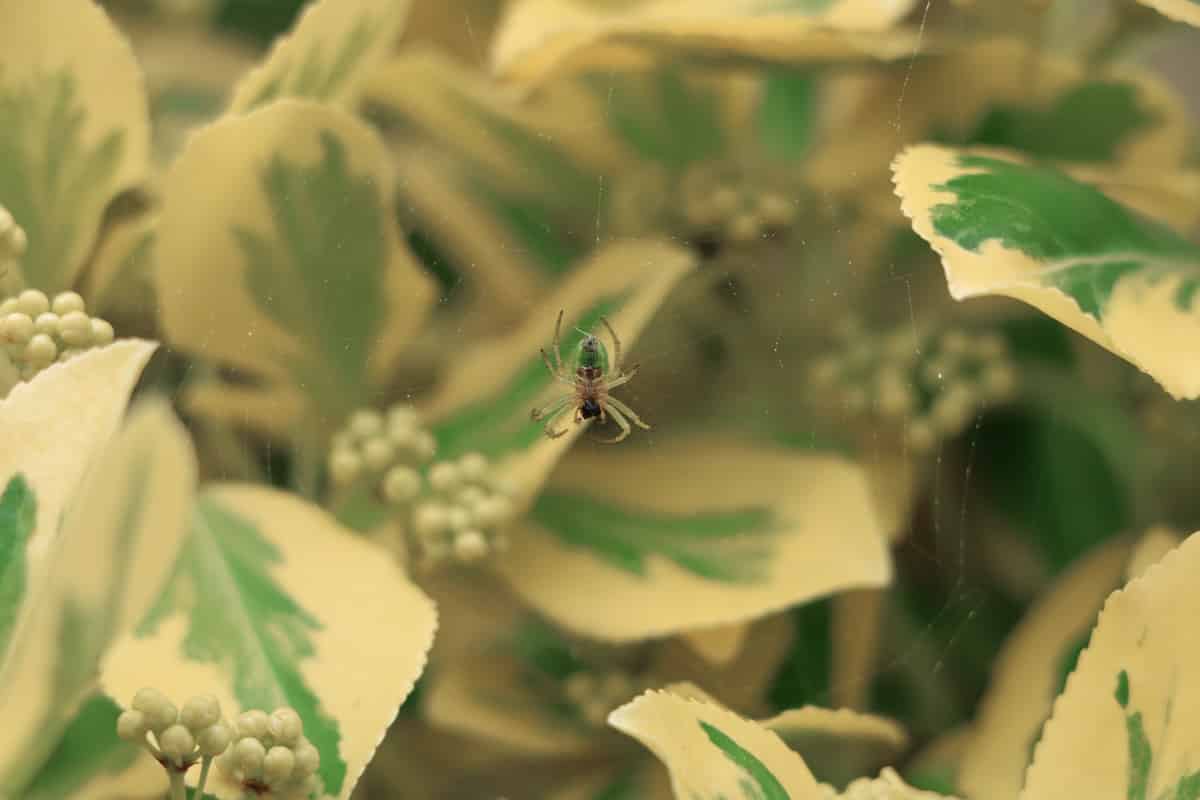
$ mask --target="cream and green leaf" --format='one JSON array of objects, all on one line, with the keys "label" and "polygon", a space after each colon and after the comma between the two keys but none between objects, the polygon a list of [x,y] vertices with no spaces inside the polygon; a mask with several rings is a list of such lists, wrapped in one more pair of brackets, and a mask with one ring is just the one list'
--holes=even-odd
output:
[{"label": "cream and green leaf", "polygon": [[821,797],[819,786],[802,759],[770,731],[712,703],[663,691],[650,691],[614,711],[609,718],[610,724],[641,742],[663,762],[669,771],[676,797],[700,800],[789,800],[808,800]]},{"label": "cream and green leaf", "polygon": [[145,180],[148,169],[149,137],[148,111],[142,77],[127,41],[98,5],[84,0],[48,0],[30,5],[19,0],[2,0],[0,8],[0,132],[0,201],[25,230],[29,245],[21,263],[24,283],[50,293],[71,287],[78,275],[98,230],[104,209],[115,195]]},{"label": "cream and green leaf", "polygon": [[[46,559],[30,575],[16,630],[0,672],[0,688],[8,723],[0,731],[0,785],[17,797],[29,786],[78,720],[77,713],[96,685],[101,662],[111,643],[136,624],[161,588],[183,542],[196,467],[186,433],[162,400],[151,400],[135,411],[125,429],[108,443],[71,496],[57,536],[49,541]],[[31,502],[39,502],[34,481]],[[106,770],[112,766],[98,762],[97,769]]]},{"label": "cream and green leaf", "polygon": [[914,228],[941,256],[951,294],[958,300],[995,293],[1024,301],[1137,365],[1177,398],[1200,397],[1200,372],[1192,368],[1200,357],[1200,317],[1194,304],[1200,284],[1200,248],[1167,226],[1124,207],[1094,187],[1007,151],[958,150],[923,144],[906,150],[893,166],[897,191]]},{"label": "cream and green leaf", "polygon": [[1155,9],[1171,19],[1188,23],[1195,26],[1200,27],[1200,0],[1139,0],[1139,2]]},{"label": "cream and green leaf", "polygon": [[1038,601],[1004,645],[995,663],[992,681],[980,704],[972,732],[960,762],[958,782],[964,793],[976,800],[1003,800],[1016,797],[1053,702],[1064,687],[1108,594],[1121,586],[1134,543],[1126,538],[1104,543],[1077,562],[1061,576],[1050,593]]},{"label": "cream and green leaf", "polygon": [[[410,256],[394,223],[393,179],[385,146],[366,125],[336,108],[286,98],[244,116],[226,117],[194,136],[167,176],[157,244],[158,289],[165,332],[174,345],[214,362],[242,370],[268,391],[299,394],[308,425],[318,430],[338,424],[350,410],[370,402],[403,347],[420,327],[434,295],[432,282]],[[235,205],[226,201],[231,194],[241,198]]]},{"label": "cream and green leaf", "polygon": [[514,485],[521,506],[529,503],[559,458],[587,426],[575,426],[567,414],[558,423],[570,426],[567,434],[553,440],[545,436],[542,425],[530,419],[531,410],[573,390],[550,375],[539,354],[540,347],[550,351],[558,312],[564,311],[561,343],[564,363],[569,363],[585,330],[606,336],[598,320],[608,318],[628,354],[675,284],[695,266],[692,257],[680,248],[663,240],[628,240],[602,248],[577,268],[527,316],[527,321],[512,333],[481,342],[461,353],[449,365],[442,384],[423,409],[438,442],[439,456],[451,457],[469,451],[482,451]]},{"label": "cream and green leaf", "polygon": [[492,66],[506,76],[530,83],[543,82],[575,67],[628,63],[630,44],[662,57],[682,55],[723,61],[792,62],[893,58],[912,53],[918,37],[917,30],[887,31],[913,7],[913,0],[827,0],[764,2],[760,0],[702,0],[682,6],[669,0],[648,0],[611,6],[568,0],[523,0],[510,6],[495,35],[491,55]]},{"label": "cream and green leaf", "polygon": [[36,520],[25,554],[31,573],[43,570],[60,529],[59,516],[91,461],[117,430],[133,389],[157,344],[149,341],[129,339],[86,352],[69,361],[51,366],[30,381],[19,384],[0,403],[0,440],[6,444],[0,450],[0,487],[7,487],[13,478],[20,474],[35,498]]},{"label": "cream and green leaf", "polygon": [[630,641],[751,619],[846,589],[885,586],[891,578],[891,564],[861,469],[840,459],[709,436],[660,441],[653,448],[579,449],[566,458],[512,535],[512,547],[496,565],[520,596],[545,615],[572,630],[605,640]]},{"label": "cream and green leaf", "polygon": [[349,106],[354,103],[371,72],[390,52],[406,20],[410,3],[406,0],[320,0],[309,5],[288,35],[277,41],[262,65],[247,74],[235,88],[229,111],[233,113],[245,113],[279,98],[293,97]]},{"label": "cream and green leaf", "polygon": [[1040,738],[1021,793],[1022,800],[1047,800],[1069,794],[1097,799],[1146,800],[1153,798],[1194,798],[1200,796],[1200,747],[1194,734],[1195,719],[1186,712],[1200,699],[1200,686],[1194,671],[1193,621],[1200,608],[1200,596],[1193,576],[1200,565],[1200,537],[1194,535],[1109,597]]},{"label": "cream and green leaf", "polygon": [[[302,716],[306,735],[321,752],[320,776],[327,796],[346,799],[423,667],[436,623],[433,605],[403,574],[387,553],[348,533],[323,511],[290,495],[262,488],[229,484],[207,488],[197,502],[185,551],[167,588],[134,635],[122,641],[106,664],[103,686],[113,697],[129,696],[144,684],[154,684],[173,697],[212,691],[229,711],[290,705]],[[240,785],[210,782],[211,792],[223,800],[242,797]]]}]

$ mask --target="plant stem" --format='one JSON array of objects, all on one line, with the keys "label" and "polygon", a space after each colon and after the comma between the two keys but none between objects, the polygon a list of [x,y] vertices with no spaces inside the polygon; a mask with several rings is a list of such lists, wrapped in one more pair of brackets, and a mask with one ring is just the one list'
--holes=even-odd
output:
[{"label": "plant stem", "polygon": [[168,800],[187,800],[186,791],[186,785],[183,772],[168,769],[170,781],[169,794]]},{"label": "plant stem", "polygon": [[207,776],[213,760],[212,758],[203,758],[201,769],[196,791],[194,797],[198,800],[202,800],[204,789],[206,784]]}]

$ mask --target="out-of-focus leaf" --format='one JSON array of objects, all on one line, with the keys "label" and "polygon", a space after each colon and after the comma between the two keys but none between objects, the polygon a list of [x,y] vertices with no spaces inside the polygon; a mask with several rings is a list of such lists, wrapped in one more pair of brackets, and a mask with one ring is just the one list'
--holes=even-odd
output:
[{"label": "out-of-focus leaf", "polygon": [[900,57],[914,52],[918,31],[885,32],[911,8],[913,0],[830,0],[826,2],[761,2],[754,0],[699,0],[683,6],[670,0],[651,0],[612,7],[570,0],[522,0],[510,6],[496,33],[491,54],[493,67],[507,76],[534,83],[581,65],[598,66],[608,59],[625,56],[621,49],[629,43],[667,49],[667,53],[713,58],[792,62]]},{"label": "out-of-focus leaf", "polygon": [[[207,489],[198,502],[189,541],[168,587],[137,632],[119,644],[105,666],[104,687],[113,697],[130,697],[140,686],[153,684],[174,698],[204,691],[214,693],[232,716],[239,710],[291,706],[302,716],[305,734],[321,752],[320,776],[327,796],[346,799],[423,667],[436,625],[436,614],[427,597],[406,579],[387,553],[351,535],[321,510],[284,493],[251,486],[225,485]],[[209,789],[222,800],[242,798],[243,788],[223,779]]]},{"label": "out-of-focus leaf", "polygon": [[422,323],[433,296],[432,282],[411,257],[394,227],[392,176],[384,146],[368,127],[341,111],[306,101],[280,100],[246,116],[225,118],[194,136],[166,179],[158,245],[158,287],[164,329],[180,348],[247,371],[268,383],[284,383],[301,388],[308,402],[306,412],[320,424],[333,426],[354,408],[367,403],[386,377],[393,360]]},{"label": "out-of-focus leaf", "polygon": [[87,473],[66,510],[58,536],[52,540],[44,568],[33,575],[16,633],[0,672],[0,691],[8,722],[0,731],[0,785],[7,796],[20,796],[57,746],[98,677],[100,662],[111,642],[136,625],[159,591],[183,543],[195,474],[194,458],[186,434],[163,401],[151,401],[135,412],[126,428],[115,437]]},{"label": "out-of-focus leaf", "polygon": [[20,264],[26,284],[50,293],[70,288],[91,246],[106,206],[116,194],[144,180],[148,170],[149,136],[148,112],[142,76],[127,42],[99,6],[86,0],[48,0],[32,4],[19,0],[0,1],[0,163],[0,200],[26,232],[29,247]]},{"label": "out-of-focus leaf", "polygon": [[842,708],[834,710],[813,705],[786,711],[761,722],[762,726],[774,732],[791,748],[801,755],[819,781],[841,787],[858,777],[876,772],[880,767],[896,759],[908,745],[908,737],[902,726],[891,720]]},{"label": "out-of-focus leaf", "polygon": [[51,366],[31,381],[17,385],[0,404],[0,479],[6,487],[15,475],[22,475],[36,499],[36,522],[26,554],[34,565],[42,563],[59,531],[59,516],[91,460],[117,429],[135,383],[158,344],[139,340],[122,340],[108,346],[88,351],[69,361]]},{"label": "out-of-focus leaf", "polygon": [[107,230],[90,262],[81,291],[92,313],[103,316],[110,313],[152,315],[156,312],[153,295],[153,279],[155,232],[158,222],[157,215],[139,214],[131,218],[115,223]]},{"label": "out-of-focus leaf", "polygon": [[544,434],[544,424],[531,421],[530,410],[573,390],[550,375],[539,354],[539,347],[550,351],[558,311],[564,310],[561,345],[564,362],[569,363],[586,330],[605,336],[599,317],[606,316],[628,352],[673,287],[695,265],[692,256],[680,248],[659,240],[629,240],[604,247],[578,268],[528,316],[526,323],[512,333],[481,343],[455,357],[440,388],[432,396],[424,412],[438,441],[439,456],[451,457],[470,451],[480,451],[497,464],[498,471],[514,484],[520,506],[529,504],[556,462],[587,425],[573,425],[569,413],[557,422],[569,427],[565,435],[551,440]]},{"label": "out-of-focus leaf", "polygon": [[350,105],[355,101],[371,72],[390,52],[408,14],[409,0],[319,0],[308,6],[297,21],[291,33],[277,41],[262,65],[245,76],[235,88],[230,107],[232,113],[243,113],[283,97],[308,98],[322,102]]},{"label": "out-of-focus leaf", "polygon": [[1159,381],[1176,399],[1200,397],[1200,373],[1191,368],[1200,358],[1200,318],[1192,305],[1200,283],[1200,249],[1167,227],[1121,206],[1096,189],[1049,168],[1028,163],[1017,156],[990,151],[955,150],[925,145],[908,149],[895,163],[895,180],[904,211],[916,230],[941,255],[951,294],[958,300],[995,293],[1023,300],[1130,361]]},{"label": "out-of-focus leaf", "polygon": [[703,437],[628,452],[578,451],[563,463],[513,536],[512,549],[497,565],[520,595],[543,613],[567,627],[597,638],[626,641],[746,620],[842,590],[885,585],[891,577],[890,562],[861,471],[842,459]]},{"label": "out-of-focus leaf", "polygon": [[1187,23],[1200,27],[1200,4],[1195,0],[1139,0],[1139,2],[1155,9],[1171,19]]},{"label": "out-of-focus leaf", "polygon": [[22,800],[127,800],[165,794],[168,780],[162,768],[144,749],[115,737],[116,721],[122,709],[110,699],[102,695],[93,695],[78,711],[44,766],[25,790]]},{"label": "out-of-focus leaf", "polygon": [[749,800],[786,800],[793,797],[802,800],[820,797],[816,781],[800,757],[793,752],[772,732],[714,704],[663,691],[650,691],[610,714],[610,724],[641,742],[662,761],[670,772],[676,796],[710,800],[721,798],[745,798]]},{"label": "out-of-focus leaf", "polygon": [[959,785],[972,799],[987,800],[1016,797],[1023,783],[1025,772],[1054,699],[1060,693],[1088,637],[1106,597],[1122,584],[1132,542],[1120,539],[1100,546],[1064,573],[1052,591],[1038,602],[1008,640],[995,663],[993,679],[979,707],[976,721],[960,767]]},{"label": "out-of-focus leaf", "polygon": [[1064,793],[1097,799],[1145,800],[1161,797],[1193,797],[1200,788],[1200,774],[1196,771],[1200,750],[1191,731],[1197,720],[1188,712],[1200,696],[1200,684],[1192,667],[1193,620],[1200,611],[1200,597],[1194,575],[1200,566],[1200,537],[1193,535],[1161,561],[1108,598],[1088,642],[1053,709],[1034,754],[1020,797],[1025,800],[1062,797]]}]

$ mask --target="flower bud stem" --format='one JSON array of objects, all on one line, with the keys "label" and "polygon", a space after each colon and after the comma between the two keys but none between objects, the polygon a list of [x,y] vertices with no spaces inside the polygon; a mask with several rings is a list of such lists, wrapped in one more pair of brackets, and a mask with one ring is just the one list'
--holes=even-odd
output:
[{"label": "flower bud stem", "polygon": [[172,769],[168,769],[168,773],[170,781],[169,789],[168,800],[187,800],[186,787],[184,773]]},{"label": "flower bud stem", "polygon": [[206,757],[202,759],[202,764],[197,786],[194,796],[197,800],[201,800],[204,795],[204,790],[209,770],[213,761],[213,757]]}]

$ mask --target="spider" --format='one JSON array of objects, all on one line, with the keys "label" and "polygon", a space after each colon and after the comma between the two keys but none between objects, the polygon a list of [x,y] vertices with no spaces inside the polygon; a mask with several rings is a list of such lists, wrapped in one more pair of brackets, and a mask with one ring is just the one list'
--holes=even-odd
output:
[{"label": "spider", "polygon": [[552,423],[564,409],[573,406],[575,425],[596,417],[603,423],[610,415],[622,431],[613,438],[598,440],[606,443],[620,442],[631,434],[630,421],[642,429],[650,429],[631,408],[610,395],[610,391],[630,381],[638,371],[637,364],[628,373],[621,370],[621,342],[606,318],[599,318],[613,340],[614,356],[610,364],[607,349],[596,335],[586,334],[579,344],[575,357],[574,374],[565,371],[560,350],[560,335],[563,313],[561,309],[556,322],[553,344],[554,364],[543,349],[539,350],[545,365],[555,379],[573,387],[572,391],[539,408],[532,409],[531,418],[535,421],[546,420],[545,433],[550,438],[557,438],[567,433],[567,427],[555,429]]}]

